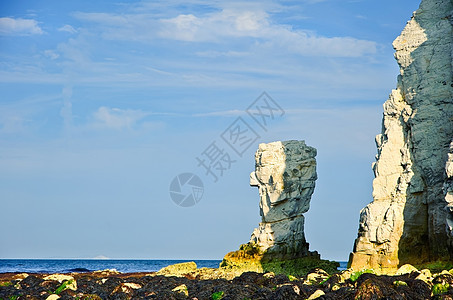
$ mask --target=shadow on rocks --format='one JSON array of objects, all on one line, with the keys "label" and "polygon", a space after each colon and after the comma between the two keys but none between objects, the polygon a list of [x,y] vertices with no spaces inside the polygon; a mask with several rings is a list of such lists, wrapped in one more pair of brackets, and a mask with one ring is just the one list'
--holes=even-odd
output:
[{"label": "shadow on rocks", "polygon": [[374,299],[392,299],[396,300],[403,299],[408,299],[419,300],[430,299],[431,295],[431,291],[428,284],[420,280],[413,279],[414,275],[390,276],[378,276],[374,274],[364,273],[356,280],[356,292],[353,299],[369,300]]}]

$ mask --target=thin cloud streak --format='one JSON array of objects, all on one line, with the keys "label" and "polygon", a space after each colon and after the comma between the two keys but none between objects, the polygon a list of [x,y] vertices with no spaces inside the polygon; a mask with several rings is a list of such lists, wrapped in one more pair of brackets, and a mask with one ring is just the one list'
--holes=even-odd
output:
[{"label": "thin cloud streak", "polygon": [[0,35],[6,35],[4,36],[10,35],[14,36],[15,35],[19,36],[34,35],[40,35],[44,33],[38,24],[37,20],[31,19],[14,18],[6,17],[2,17],[0,20]]},{"label": "thin cloud streak", "polygon": [[58,31],[71,33],[72,34],[77,33],[77,30],[70,25],[67,24],[63,26],[59,28],[58,27]]}]

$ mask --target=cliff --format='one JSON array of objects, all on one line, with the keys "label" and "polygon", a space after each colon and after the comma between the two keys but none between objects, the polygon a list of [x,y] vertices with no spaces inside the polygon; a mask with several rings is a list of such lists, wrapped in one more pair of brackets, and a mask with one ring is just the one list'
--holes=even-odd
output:
[{"label": "cliff", "polygon": [[424,0],[393,44],[396,51],[395,56],[400,68],[396,89],[391,92],[389,99],[385,102],[381,134],[377,135],[376,140],[378,153],[373,168],[375,176],[373,183],[373,201],[361,211],[358,235],[349,262],[353,269],[371,268],[385,272],[392,272],[399,266],[407,263],[421,265],[436,261],[446,261],[451,259],[453,254],[452,232],[453,222],[453,198],[451,190],[451,170],[446,167],[453,135],[453,113],[452,40],[453,2],[449,0]]}]

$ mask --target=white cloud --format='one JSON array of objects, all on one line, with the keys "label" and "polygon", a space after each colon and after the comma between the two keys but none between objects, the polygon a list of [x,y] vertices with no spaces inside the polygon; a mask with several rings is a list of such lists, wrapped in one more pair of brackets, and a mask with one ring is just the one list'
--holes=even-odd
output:
[{"label": "white cloud", "polygon": [[264,37],[264,32],[269,25],[268,16],[264,11],[244,11],[229,9],[225,9],[221,11],[209,14],[203,17],[197,17],[193,15],[179,15],[173,18],[165,19],[160,19],[161,27],[159,35],[164,38],[196,42],[207,42],[220,41],[224,38],[253,37]]},{"label": "white cloud", "polygon": [[54,51],[52,50],[45,50],[44,53],[44,55],[52,60],[56,60],[55,59],[59,58],[60,55]]},{"label": "white cloud", "polygon": [[244,31],[249,32],[258,30],[264,25],[268,25],[267,22],[267,15],[262,13],[255,14],[257,13],[253,12],[246,12],[244,13],[239,15],[235,17],[235,21],[236,29],[239,31]]},{"label": "white cloud", "polygon": [[67,24],[63,26],[59,28],[58,27],[58,31],[67,32],[73,34],[77,32],[76,28],[75,30],[71,25],[67,25]]},{"label": "white cloud", "polygon": [[137,123],[149,114],[140,110],[112,108],[102,106],[93,114],[95,121],[94,126],[97,127],[115,129],[133,128]]},{"label": "white cloud", "polygon": [[37,21],[32,19],[11,18],[7,17],[2,17],[0,20],[0,35],[26,35],[39,34],[43,34],[42,30],[39,26]]},{"label": "white cloud", "polygon": [[226,111],[217,111],[204,113],[194,114],[191,116],[196,117],[228,117],[241,116],[246,115],[246,112],[242,110],[228,110]]},{"label": "white cloud", "polygon": [[283,30],[279,31],[274,31],[275,38],[271,42],[272,47],[280,46],[286,48],[291,52],[302,55],[317,56],[357,57],[369,54],[373,54],[377,52],[377,44],[372,41],[362,40],[350,37],[332,37],[332,38],[320,36],[310,32],[298,31],[288,31]]},{"label": "white cloud", "polygon": [[220,57],[242,57],[247,56],[251,54],[250,52],[230,51],[225,51],[223,52],[219,51],[215,51],[209,50],[211,51],[201,51],[194,53],[198,56],[203,57],[215,58]]},{"label": "white cloud", "polygon": [[[271,86],[280,90],[303,90],[306,95],[308,89],[314,92],[317,84],[325,82],[333,83],[356,90],[364,78],[375,75],[362,65],[369,62],[370,55],[376,50],[376,43],[349,37],[325,37],[310,31],[302,30],[283,24],[282,18],[272,13],[273,8],[245,5],[244,10],[240,10],[242,4],[222,3],[225,8],[211,7],[207,10],[189,10],[192,14],[179,15],[181,8],[169,18],[167,14],[152,15],[149,11],[134,13],[125,5],[124,13],[74,13],[74,17],[81,21],[77,26],[78,34],[72,36],[58,35],[65,40],[52,49],[45,48],[40,51],[46,59],[41,64],[31,57],[17,58],[16,65],[0,70],[0,79],[9,82],[48,82],[65,84],[68,76],[60,76],[70,74],[71,81],[86,85],[109,85],[115,83],[123,86],[166,87],[170,86],[185,87],[224,87],[259,88]],[[342,60],[342,57],[360,57],[364,60]],[[112,40],[122,42],[111,48]],[[163,53],[157,58],[148,54],[153,53]],[[330,61],[324,57],[341,57]],[[359,65],[360,69],[352,70],[352,66]],[[366,80],[376,86],[376,82]]]},{"label": "white cloud", "polygon": [[199,28],[202,24],[203,21],[191,14],[188,15],[180,15],[175,18],[170,19],[162,20],[164,27],[161,31],[160,34],[161,37],[174,39],[178,40],[189,41],[195,41],[197,38],[197,33],[199,32]]},{"label": "white cloud", "polygon": [[325,37],[310,31],[295,29],[287,25],[276,23],[268,13],[262,9],[241,9],[234,7],[200,15],[188,14],[180,14],[175,17],[167,18],[160,18],[147,14],[125,14],[121,15],[102,13],[76,13],[75,17],[81,20],[98,23],[104,39],[129,40],[144,42],[154,41],[158,38],[172,40],[199,43],[205,42],[223,44],[247,38],[252,40],[248,42],[241,42],[242,47],[256,47],[283,54],[289,53],[306,56],[357,57],[375,53],[378,45],[372,41],[358,39],[351,37]]},{"label": "white cloud", "polygon": [[[292,53],[309,56],[323,56],[354,57],[376,53],[376,43],[371,41],[357,39],[350,37],[327,37],[319,36],[312,32],[300,30],[295,30],[286,25],[273,24],[265,12],[256,12],[244,11],[224,10],[202,18],[191,16],[189,21],[182,15],[171,19],[163,20],[164,28],[161,33],[163,37],[179,40],[198,42],[206,41],[211,42],[228,38],[248,37],[257,39],[258,46],[277,50],[281,52],[286,50]],[[180,21],[185,19],[185,23]]]},{"label": "white cloud", "polygon": [[133,41],[148,42],[154,40],[157,36],[158,20],[152,16],[147,14],[124,14],[120,15],[108,13],[89,13],[77,12],[72,15],[80,21],[94,23],[99,25],[98,27],[90,25],[90,31],[99,30],[102,37],[108,40],[116,40]]}]

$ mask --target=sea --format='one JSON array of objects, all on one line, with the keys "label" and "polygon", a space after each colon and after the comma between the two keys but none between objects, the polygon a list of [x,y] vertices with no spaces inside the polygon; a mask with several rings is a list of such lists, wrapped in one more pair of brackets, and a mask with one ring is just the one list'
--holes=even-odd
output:
[{"label": "sea", "polygon": [[[9,259],[0,259],[0,273],[16,272],[21,273],[61,273],[86,272],[109,269],[114,269],[123,273],[146,272],[155,272],[166,266],[178,263],[193,261],[197,264],[198,268],[206,267],[209,268],[217,268],[222,260],[127,260],[105,259],[100,260],[96,259]],[[345,270],[348,262],[340,261],[340,265],[339,270]]]}]

